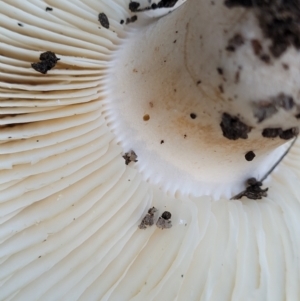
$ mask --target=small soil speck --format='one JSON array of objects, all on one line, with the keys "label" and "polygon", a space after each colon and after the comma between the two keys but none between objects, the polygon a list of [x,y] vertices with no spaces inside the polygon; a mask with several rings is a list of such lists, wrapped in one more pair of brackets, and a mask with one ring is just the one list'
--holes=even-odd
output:
[{"label": "small soil speck", "polygon": [[99,21],[102,26],[107,29],[109,28],[109,22],[108,18],[105,13],[101,12],[103,13],[99,13],[98,18]]},{"label": "small soil speck", "polygon": [[239,118],[231,115],[227,113],[223,113],[222,117],[222,121],[220,124],[223,134],[223,136],[231,140],[236,140],[240,138],[242,139],[246,139],[248,138],[248,134],[251,130],[251,127],[248,126],[242,122],[241,122]]},{"label": "small soil speck", "polygon": [[254,152],[252,151],[250,151],[245,154],[245,159],[248,161],[252,161],[255,157],[256,156]]},{"label": "small soil speck", "polygon": [[59,59],[60,61],[60,59],[56,57],[55,53],[50,51],[49,51],[42,53],[40,56],[40,62],[31,64],[32,68],[38,72],[43,73],[41,74],[46,74],[47,72],[48,71],[55,67],[56,64]]},{"label": "small soil speck", "polygon": [[197,115],[195,113],[191,113],[190,115],[191,119],[196,119]]},{"label": "small soil speck", "polygon": [[127,165],[131,162],[138,162],[136,153],[132,150],[124,154],[123,158],[125,159],[125,164]]}]

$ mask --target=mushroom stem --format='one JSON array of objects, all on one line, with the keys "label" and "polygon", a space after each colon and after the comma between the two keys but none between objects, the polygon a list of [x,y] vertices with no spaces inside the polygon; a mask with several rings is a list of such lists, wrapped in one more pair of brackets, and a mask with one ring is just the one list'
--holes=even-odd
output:
[{"label": "mushroom stem", "polygon": [[222,1],[189,0],[185,4],[159,20],[131,32],[116,56],[116,62],[112,68],[109,82],[111,97],[107,105],[110,110],[114,111],[112,123],[116,132],[123,133],[125,128],[129,134],[120,140],[125,150],[133,149],[139,157],[138,167],[151,182],[163,181],[162,187],[172,192],[178,191],[195,195],[208,194],[231,196],[243,189],[247,179],[254,177],[258,179],[262,178],[289,146],[285,143],[296,136],[298,132],[298,121],[296,117],[299,109],[297,88],[300,84],[299,69],[295,68],[292,62],[299,62],[299,54],[291,46],[279,57],[274,57],[270,51],[270,39],[266,37],[259,21],[259,11],[253,8],[229,7]]}]

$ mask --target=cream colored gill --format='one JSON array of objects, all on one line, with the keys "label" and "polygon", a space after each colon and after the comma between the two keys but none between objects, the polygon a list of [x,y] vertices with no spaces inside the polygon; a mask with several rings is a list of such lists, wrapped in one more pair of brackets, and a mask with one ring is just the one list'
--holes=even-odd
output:
[{"label": "cream colored gill", "polygon": [[[179,106],[172,115],[172,103],[161,102],[161,106],[170,106],[169,110],[156,111],[158,117],[153,113],[156,107],[150,108],[148,96],[157,97],[159,77],[171,73],[172,63],[144,80],[139,67],[146,68],[155,73],[160,59],[147,61],[153,53],[150,36],[155,32],[154,42],[170,41],[170,59],[180,64],[181,39],[186,36],[186,25],[175,44],[174,30],[154,29],[159,24],[169,24],[176,20],[183,23],[183,16],[200,11],[203,18],[211,16],[214,9],[230,15],[218,15],[222,20],[234,13],[223,8],[223,3],[198,0],[198,6],[193,9],[194,0],[179,1],[176,7],[140,13],[130,13],[128,0],[50,0],[2,1],[0,8],[0,300],[113,300],[220,301],[231,300],[292,301],[300,299],[299,224],[300,209],[299,196],[300,165],[299,161],[300,143],[296,144],[266,184],[269,188],[268,196],[260,200],[228,200],[240,184],[249,176],[258,176],[268,169],[287,146],[279,139],[270,144],[260,145],[259,128],[244,144],[239,140],[241,148],[233,148],[226,155],[239,159],[232,165],[223,165],[212,173],[201,169],[198,174],[188,159],[196,160],[198,154],[189,150],[202,145],[195,137],[185,147],[176,137],[180,128],[164,126],[172,142],[155,134],[167,134],[154,127],[147,132],[154,119],[156,125],[180,115],[187,118],[187,129],[191,129],[190,111]],[[158,209],[159,216],[165,211],[171,212],[172,228],[161,230],[154,225],[142,231],[137,227],[152,206]],[[38,62],[40,54],[51,50],[60,59],[55,66],[44,75],[33,69],[31,63]],[[214,118],[208,119],[216,133],[218,149],[222,153],[222,141],[228,145],[219,128],[220,120],[208,103],[207,108]],[[204,71],[212,63],[213,73],[206,72],[204,83],[220,85],[217,61],[202,61]],[[130,148],[137,152],[138,162],[126,165],[122,157]],[[247,146],[255,146],[257,155],[253,162],[246,162],[244,155]],[[238,59],[249,58],[244,68],[251,68],[254,57],[245,46]],[[120,61],[121,57],[142,53],[147,57],[140,61]],[[245,76],[239,92],[242,96],[247,83],[258,85],[258,79]],[[98,19],[99,13],[104,13],[109,21],[109,28],[102,27]],[[180,89],[175,93],[188,89],[192,82],[190,77],[184,77]],[[243,107],[249,105],[246,101],[231,107],[236,114],[244,112]],[[218,184],[224,179],[224,187],[219,187],[204,178],[205,173],[212,180],[218,176]],[[219,34],[220,42],[210,44],[212,54],[225,41]],[[279,65],[271,67],[273,80],[277,79]],[[292,66],[286,74],[287,79],[293,78],[296,71]],[[202,164],[216,168],[216,162],[202,159]],[[246,121],[253,126],[255,121],[246,109]],[[280,111],[280,119],[271,120],[269,125],[280,122],[285,115],[284,111]],[[138,15],[137,22],[126,24],[126,19]],[[123,86],[129,87],[125,94],[131,94],[130,98],[122,98]],[[291,50],[286,56],[291,60],[299,53]],[[255,93],[265,93],[266,80]],[[200,91],[196,85],[190,87],[194,97]],[[250,13],[242,25],[252,25]],[[138,1],[141,8],[149,5],[149,1]],[[222,57],[227,71],[231,62]],[[237,8],[236,15],[246,14],[242,8]],[[168,144],[178,145],[171,154]],[[145,114],[151,115],[148,123],[142,119]],[[189,65],[197,71],[191,55]],[[257,63],[256,67],[262,72],[268,72]],[[254,25],[251,34],[260,33]],[[257,144],[252,144],[252,137],[257,137]],[[139,94],[144,87],[146,97]],[[273,93],[280,92],[276,84]],[[206,147],[206,156],[212,155]],[[198,43],[188,47],[201,47]],[[275,146],[284,145],[276,151]],[[169,45],[161,50],[168,51]],[[230,197],[217,197],[222,194]]]}]

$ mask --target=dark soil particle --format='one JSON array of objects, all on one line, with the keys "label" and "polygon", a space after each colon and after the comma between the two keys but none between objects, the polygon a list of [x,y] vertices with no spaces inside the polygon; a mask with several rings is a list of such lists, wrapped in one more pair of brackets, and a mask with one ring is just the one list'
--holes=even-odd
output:
[{"label": "dark soil particle", "polygon": [[220,93],[224,93],[224,88],[222,84],[221,84],[218,86]]},{"label": "dark soil particle", "polygon": [[197,115],[195,113],[191,113],[190,115],[191,119],[196,119]]},{"label": "dark soil particle", "polygon": [[166,220],[170,219],[171,217],[171,213],[167,211],[163,212],[163,213],[161,217]]},{"label": "dark soil particle", "polygon": [[260,54],[263,49],[260,41],[256,39],[252,39],[251,41],[251,45],[254,53],[256,56],[260,55]]},{"label": "dark soil particle", "polygon": [[167,229],[172,227],[172,224],[170,219],[171,217],[171,213],[167,211],[163,212],[163,213],[161,217],[160,216],[156,224],[157,227],[163,230],[163,229]]},{"label": "dark soil particle", "polygon": [[178,0],[162,0],[158,2],[157,6],[160,8],[169,8],[174,7]]},{"label": "dark soil particle", "polygon": [[160,8],[169,8],[174,7],[178,0],[162,0],[157,3],[158,4],[154,3],[150,5],[152,6],[143,7],[145,8],[140,8],[140,3],[135,1],[131,1],[129,4],[129,10],[132,12],[141,12],[149,10],[154,10]]},{"label": "dark soil particle", "polygon": [[248,161],[252,161],[255,157],[256,156],[254,152],[252,151],[250,151],[245,154],[245,159]]},{"label": "dark soil particle", "polygon": [[40,56],[40,62],[34,63],[31,64],[32,68],[37,71],[43,74],[46,74],[47,72],[48,71],[55,67],[56,64],[59,59],[60,61],[60,59],[56,57],[55,53],[50,51],[49,51],[42,53]]},{"label": "dark soil particle", "polygon": [[239,118],[231,115],[227,113],[223,113],[222,117],[222,121],[220,124],[223,134],[223,136],[231,140],[236,140],[240,138],[242,139],[246,139],[248,138],[248,134],[251,130],[251,127],[248,126],[239,120]]},{"label": "dark soil particle", "polygon": [[120,24],[124,24],[124,20],[122,20],[121,19]]},{"label": "dark soil particle", "polygon": [[157,211],[158,210],[154,207],[153,207],[149,209],[147,214],[145,216],[141,222],[141,223],[138,227],[141,229],[145,229],[149,226],[152,226],[154,224],[154,220],[155,216],[154,216]]},{"label": "dark soil particle", "polygon": [[281,139],[285,140],[289,140],[295,137],[299,134],[299,130],[298,127],[294,127],[286,130],[282,130],[281,128],[267,128],[263,130],[262,135],[263,137],[268,138],[275,138],[279,136]]},{"label": "dark soil particle", "polygon": [[123,158],[125,159],[125,164],[127,165],[131,162],[138,162],[136,153],[132,150],[124,154]]},{"label": "dark soil particle", "polygon": [[164,140],[162,140],[161,139],[160,144],[163,144],[164,142]]},{"label": "dark soil particle", "polygon": [[294,46],[298,50],[300,50],[300,0],[227,0],[223,3],[228,7],[231,8],[239,6],[241,7],[255,9],[255,13],[258,19],[260,26],[265,37],[270,39],[272,43],[269,49],[274,58],[279,58],[290,46]]},{"label": "dark soil particle", "polygon": [[262,132],[262,136],[266,138],[275,138],[279,136],[282,132],[282,129],[280,128],[265,128]]},{"label": "dark soil particle", "polygon": [[132,23],[136,21],[137,21],[138,17],[135,15],[130,18],[127,18],[126,20],[126,24]]},{"label": "dark soil particle", "polygon": [[299,129],[297,127],[293,127],[293,128],[283,131],[279,134],[279,137],[284,140],[289,140],[295,137],[299,134]]},{"label": "dark soil particle", "polygon": [[136,2],[132,1],[134,2],[130,2],[129,5],[129,10],[132,12],[137,12],[139,7],[140,7],[140,3]]},{"label": "dark soil particle", "polygon": [[235,74],[235,83],[238,84],[240,80],[240,69],[238,69]]},{"label": "dark soil particle", "polygon": [[233,199],[238,200],[236,199],[241,199],[242,197],[246,197],[253,200],[262,199],[262,197],[267,197],[267,194],[268,188],[264,189],[261,188],[262,184],[262,182],[258,181],[254,178],[250,178],[249,180],[248,178],[247,185],[248,187],[244,191],[232,198]]},{"label": "dark soil particle", "polygon": [[22,23],[18,23],[18,26],[23,27],[23,24]]},{"label": "dark soil particle", "polygon": [[46,9],[46,12],[51,11],[53,11],[53,8],[49,7],[46,7],[45,11]]},{"label": "dark soil particle", "polygon": [[271,57],[270,56],[266,54],[262,54],[260,57],[260,58],[264,63],[269,64],[270,64],[271,60]]},{"label": "dark soil particle", "polygon": [[100,23],[104,28],[109,29],[109,21],[105,13],[101,12],[103,13],[99,13],[98,18],[98,19]]},{"label": "dark soil particle", "polygon": [[235,34],[228,42],[228,44],[226,48],[227,51],[233,52],[237,49],[244,44],[244,39],[242,35],[240,34]]},{"label": "dark soil particle", "polygon": [[217,70],[217,71],[220,75],[224,75],[222,74],[224,73],[222,68],[218,67]]},{"label": "dark soil particle", "polygon": [[289,65],[285,63],[282,63],[282,65],[283,69],[288,70],[289,70]]}]

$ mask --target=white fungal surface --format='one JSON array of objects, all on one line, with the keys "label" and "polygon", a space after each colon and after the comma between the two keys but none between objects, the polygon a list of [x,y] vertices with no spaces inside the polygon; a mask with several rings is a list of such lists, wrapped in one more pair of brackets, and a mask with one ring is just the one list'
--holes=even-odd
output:
[{"label": "white fungal surface", "polygon": [[[127,25],[119,22],[130,16],[128,2],[123,0],[17,1],[1,0],[0,5],[0,300],[44,300],[105,300],[110,301],[179,300],[294,301],[300,299],[300,235],[300,196],[299,192],[300,170],[299,156],[300,142],[296,144],[269,182],[269,196],[258,201],[244,199],[237,201],[222,199],[216,202],[207,196],[199,197],[164,193],[156,185],[147,183],[132,165],[126,166],[122,157],[123,149],[116,143],[121,139],[113,134],[110,113],[107,109],[106,75],[113,63],[112,56],[126,36]],[[172,228],[162,230],[154,226],[141,231],[138,226],[148,210],[154,206],[161,212],[168,211],[172,213]],[[60,60],[45,76],[31,68],[31,63],[39,61],[39,55],[45,51],[53,51]],[[103,28],[98,21],[99,12],[105,12],[110,22],[110,29]]]}]

